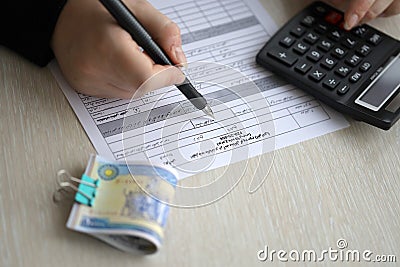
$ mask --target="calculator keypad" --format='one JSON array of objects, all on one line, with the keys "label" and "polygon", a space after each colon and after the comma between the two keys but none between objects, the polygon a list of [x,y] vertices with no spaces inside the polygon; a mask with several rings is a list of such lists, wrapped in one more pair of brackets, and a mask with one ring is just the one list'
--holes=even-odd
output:
[{"label": "calculator keypad", "polygon": [[310,44],[315,44],[319,39],[319,35],[311,32],[309,32],[306,36],[304,40],[306,42]]},{"label": "calculator keypad", "polygon": [[338,41],[341,39],[342,35],[342,33],[338,30],[331,30],[328,36],[329,40],[330,39],[337,42]]},{"label": "calculator keypad", "polygon": [[312,16],[309,15],[309,16],[304,17],[304,18],[301,22],[302,25],[307,27],[311,27],[314,23],[316,20],[316,18]]},{"label": "calculator keypad", "polygon": [[327,57],[322,61],[321,66],[325,68],[326,69],[330,70],[334,68],[333,67],[337,64],[337,60],[333,58],[328,56],[329,57]]},{"label": "calculator keypad", "polygon": [[379,33],[375,33],[371,35],[368,39],[368,41],[370,44],[377,45],[382,41],[382,35],[378,34]]},{"label": "calculator keypad", "polygon": [[343,49],[345,48],[340,47],[336,47],[332,53],[333,56],[339,59],[345,58],[343,57],[347,54],[347,50]]},{"label": "calculator keypad", "polygon": [[282,63],[288,66],[292,66],[297,60],[297,57],[293,54],[291,52],[285,51],[287,50],[277,48],[268,52],[268,55],[272,57]]},{"label": "calculator keypad", "polygon": [[356,35],[360,37],[364,37],[368,31],[368,28],[365,26],[361,26],[363,25],[359,26],[353,29],[352,32]]},{"label": "calculator keypad", "polygon": [[307,55],[307,59],[308,59],[313,62],[317,62],[321,59],[322,55],[322,53],[316,50],[314,50],[310,51]]},{"label": "calculator keypad", "polygon": [[303,61],[304,62],[299,63],[295,68],[296,71],[304,75],[305,74],[312,68],[311,64],[307,62]]},{"label": "calculator keypad", "polygon": [[348,65],[352,67],[356,67],[360,62],[361,61],[361,57],[355,54],[354,54],[350,56],[344,61],[348,64]]},{"label": "calculator keypad", "polygon": [[356,53],[360,55],[365,57],[371,52],[371,48],[370,46],[366,44],[362,44],[356,51]]},{"label": "calculator keypad", "polygon": [[329,41],[325,40],[322,40],[318,45],[317,47],[324,52],[328,52],[333,46],[333,43]]},{"label": "calculator keypad", "polygon": [[306,15],[299,20],[297,26],[291,29],[279,42],[279,47],[275,47],[267,52],[268,56],[288,67],[292,67],[296,73],[304,76],[315,83],[321,83],[321,87],[334,92],[339,96],[344,95],[351,90],[352,85],[357,86],[359,82],[368,71],[372,68],[372,64],[367,59],[374,47],[379,45],[382,41],[384,36],[364,25],[359,26],[348,32],[343,29],[343,14],[326,8],[323,6],[317,6],[314,10],[315,15]]},{"label": "calculator keypad", "polygon": [[331,77],[326,78],[324,82],[323,81],[323,86],[327,88],[332,90],[336,88],[339,85],[340,81],[336,78],[331,76]]},{"label": "calculator keypad", "polygon": [[317,82],[321,81],[325,76],[326,74],[327,73],[321,70],[323,69],[315,69],[309,74],[309,78],[314,81]]},{"label": "calculator keypad", "polygon": [[350,87],[348,84],[346,84],[339,86],[339,88],[337,89],[337,93],[340,95],[344,95],[349,91]]},{"label": "calculator keypad", "polygon": [[346,112],[360,120],[364,120],[379,127],[386,128],[390,127],[389,123],[394,121],[394,117],[389,117],[384,105],[380,111],[369,111],[367,107],[356,102],[371,83],[378,78],[392,58],[396,57],[400,52],[400,42],[380,31],[368,25],[360,25],[349,31],[344,30],[344,13],[320,1],[316,1],[293,18],[271,38],[257,55],[257,62],[261,65],[276,73],[295,85],[342,112]]},{"label": "calculator keypad", "polygon": [[351,37],[345,37],[343,41],[342,40],[342,45],[347,48],[350,49],[356,46],[357,42],[355,38]]},{"label": "calculator keypad", "polygon": [[335,70],[335,74],[336,74],[341,77],[344,78],[349,75],[349,74],[352,70],[352,69],[346,66],[343,65],[339,67]]},{"label": "calculator keypad", "polygon": [[289,36],[287,36],[283,38],[280,42],[281,45],[287,48],[291,47],[296,40],[293,38]]},{"label": "calculator keypad", "polygon": [[310,48],[310,46],[304,43],[300,42],[296,44],[293,50],[295,51],[293,52],[299,53],[297,54],[304,55]]},{"label": "calculator keypad", "polygon": [[356,83],[360,80],[362,76],[361,73],[357,72],[356,72],[350,76],[349,81],[352,83]]},{"label": "calculator keypad", "polygon": [[304,27],[299,26],[295,27],[293,30],[292,29],[290,33],[294,36],[296,37],[300,37],[303,36],[306,31]]},{"label": "calculator keypad", "polygon": [[360,71],[362,72],[366,72],[372,67],[371,63],[370,63],[367,61],[365,61],[360,67]]}]

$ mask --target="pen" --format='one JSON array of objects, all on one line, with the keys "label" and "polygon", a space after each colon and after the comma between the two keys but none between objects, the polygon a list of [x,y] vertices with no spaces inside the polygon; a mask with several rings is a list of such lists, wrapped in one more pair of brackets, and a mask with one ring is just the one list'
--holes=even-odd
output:
[{"label": "pen", "polygon": [[[169,58],[151,37],[145,29],[128,8],[121,0],[99,0],[103,5],[114,18],[122,28],[128,32],[136,42],[154,61],[156,64],[165,65],[173,65],[171,60]],[[175,85],[181,92],[197,109],[202,110],[205,114],[214,118],[214,114],[211,109],[206,100],[194,87],[186,77],[183,84]]]}]

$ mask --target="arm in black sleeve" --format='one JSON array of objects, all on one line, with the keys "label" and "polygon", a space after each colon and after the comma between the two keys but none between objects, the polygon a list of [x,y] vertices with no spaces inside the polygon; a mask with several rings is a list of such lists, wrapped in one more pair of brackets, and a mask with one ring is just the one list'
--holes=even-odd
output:
[{"label": "arm in black sleeve", "polygon": [[67,0],[0,0],[0,45],[4,45],[25,57],[39,66],[45,66],[54,56],[50,47],[50,41],[59,15]]}]

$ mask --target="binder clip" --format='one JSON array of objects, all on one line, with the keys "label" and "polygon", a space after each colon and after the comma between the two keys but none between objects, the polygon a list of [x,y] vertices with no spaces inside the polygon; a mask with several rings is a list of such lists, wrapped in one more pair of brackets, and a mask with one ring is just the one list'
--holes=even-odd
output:
[{"label": "binder clip", "polygon": [[99,187],[100,180],[95,180],[91,178],[84,174],[83,173],[78,190],[75,196],[75,201],[78,201],[77,202],[91,207],[92,206],[93,206],[98,186]]},{"label": "binder clip", "polygon": [[[91,178],[84,174],[83,174],[81,179],[72,176],[65,170],[60,170],[57,175],[58,184],[60,188],[54,193],[53,197],[53,201],[56,203],[60,202],[61,198],[61,194],[71,191],[67,189],[71,189],[76,192],[75,197],[75,201],[82,204],[89,206],[93,206],[97,190],[100,184],[100,180],[95,180]],[[76,186],[77,183],[80,186]]]}]

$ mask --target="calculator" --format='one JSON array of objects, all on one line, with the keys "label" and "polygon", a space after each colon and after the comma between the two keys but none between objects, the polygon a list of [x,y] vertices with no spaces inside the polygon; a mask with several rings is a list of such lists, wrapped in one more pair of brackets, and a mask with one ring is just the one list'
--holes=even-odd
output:
[{"label": "calculator", "polygon": [[344,30],[344,13],[322,2],[314,2],[294,17],[275,34],[266,44],[257,55],[256,59],[258,64],[279,75],[291,83],[302,89],[338,111],[349,115],[355,119],[360,120],[385,130],[389,129],[400,117],[400,42],[378,30],[368,25],[360,25],[350,31]]}]

